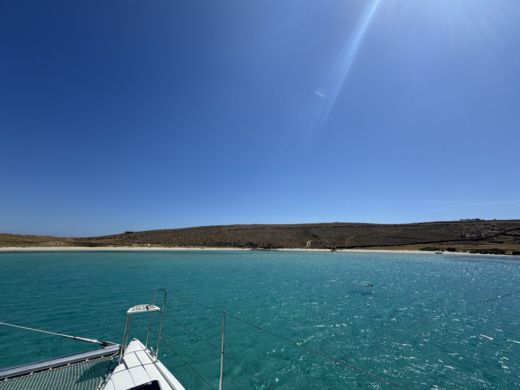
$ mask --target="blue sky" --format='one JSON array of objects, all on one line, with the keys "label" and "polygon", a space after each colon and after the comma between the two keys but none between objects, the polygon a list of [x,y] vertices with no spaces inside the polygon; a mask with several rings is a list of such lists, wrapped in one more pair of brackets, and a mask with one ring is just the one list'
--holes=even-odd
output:
[{"label": "blue sky", "polygon": [[89,1],[44,1],[4,0],[0,4],[0,231],[18,233],[92,235],[131,230],[232,223],[290,223],[332,221],[351,221],[388,223],[467,218],[520,218],[520,2],[513,0],[349,0]]}]

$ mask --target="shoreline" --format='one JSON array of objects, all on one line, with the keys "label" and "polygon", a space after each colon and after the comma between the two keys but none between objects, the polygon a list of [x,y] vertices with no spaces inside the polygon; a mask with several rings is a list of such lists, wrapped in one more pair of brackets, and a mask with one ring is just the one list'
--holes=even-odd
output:
[{"label": "shoreline", "polygon": [[[25,247],[0,247],[0,253],[15,252],[148,252],[169,251],[173,252],[190,251],[259,251],[274,252],[278,251],[285,252],[332,252],[328,249],[294,248],[286,248],[266,249],[210,247],[164,247],[152,246],[148,247],[124,246],[105,246],[93,247],[71,246],[56,247],[48,246],[29,246]],[[498,257],[517,258],[519,256],[503,254],[486,254],[463,252],[449,252],[445,251],[441,254],[436,251],[428,251],[404,249],[338,249],[332,253],[382,253],[405,254],[426,254],[430,255],[435,254],[441,255],[472,256],[481,256]]]}]

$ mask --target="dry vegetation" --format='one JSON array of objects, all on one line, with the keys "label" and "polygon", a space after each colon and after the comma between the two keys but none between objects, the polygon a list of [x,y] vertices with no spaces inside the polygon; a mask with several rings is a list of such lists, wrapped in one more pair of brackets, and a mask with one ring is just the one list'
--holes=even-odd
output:
[{"label": "dry vegetation", "polygon": [[111,246],[219,247],[256,248],[268,249],[285,248],[310,248],[333,249],[354,248],[439,250],[520,255],[520,220],[472,220],[459,221],[401,224],[324,223],[320,224],[276,225],[234,225],[201,227],[133,232],[98,237],[68,238],[45,236],[35,236],[0,234],[0,246],[6,247],[37,246],[83,246],[88,247]]}]

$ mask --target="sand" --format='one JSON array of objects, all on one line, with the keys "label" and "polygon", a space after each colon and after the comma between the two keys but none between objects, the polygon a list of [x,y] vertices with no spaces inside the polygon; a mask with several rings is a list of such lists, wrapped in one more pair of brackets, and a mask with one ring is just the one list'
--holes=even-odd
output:
[{"label": "sand", "polygon": [[[47,246],[44,247],[34,246],[28,247],[0,247],[0,252],[68,252],[88,252],[111,251],[119,252],[134,251],[231,251],[250,251],[255,249],[247,248],[234,248],[212,247],[179,247],[139,246],[113,246],[91,247],[79,247],[69,246],[57,247]],[[430,255],[438,252],[434,251],[406,250],[372,249],[340,249],[335,251],[337,253],[365,253],[426,254]],[[498,254],[483,254],[464,252],[444,252],[445,255],[470,256],[482,256],[516,258],[517,256]],[[267,251],[313,252],[332,252],[328,249],[283,248],[266,250]]]}]

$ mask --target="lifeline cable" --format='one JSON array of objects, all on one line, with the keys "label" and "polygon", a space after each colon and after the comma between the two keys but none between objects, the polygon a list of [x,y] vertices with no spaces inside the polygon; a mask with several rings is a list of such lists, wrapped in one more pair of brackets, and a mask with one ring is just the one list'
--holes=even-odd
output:
[{"label": "lifeline cable", "polygon": [[173,322],[177,325],[182,327],[187,330],[187,333],[183,333],[186,335],[193,335],[214,349],[218,351],[220,347],[218,347],[209,340],[199,335],[199,334],[192,330],[190,330],[179,322],[173,319],[172,317],[168,316],[168,320]]},{"label": "lifeline cable", "polygon": [[187,366],[210,388],[216,390],[215,387],[212,386],[207,379],[203,376],[186,360],[178,353],[173,349],[169,343],[166,338],[161,339],[165,342],[167,348],[173,353]]},{"label": "lifeline cable", "polygon": [[178,294],[173,293],[172,295],[198,306],[223,314],[224,313],[228,316],[244,323],[258,330],[285,341],[295,346],[313,354],[319,356],[332,363],[371,377],[380,382],[383,382],[394,387],[403,389],[407,387],[382,377],[369,371],[356,367],[345,362],[331,357],[317,350],[305,346],[300,343],[282,335],[280,335],[255,323],[237,316],[231,313],[194,301]]},{"label": "lifeline cable", "polygon": [[498,296],[486,299],[482,301],[476,302],[479,303],[485,303],[489,302],[514,295],[519,294],[520,292],[520,290],[518,290],[516,291],[502,295],[498,295]]}]

